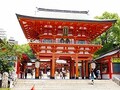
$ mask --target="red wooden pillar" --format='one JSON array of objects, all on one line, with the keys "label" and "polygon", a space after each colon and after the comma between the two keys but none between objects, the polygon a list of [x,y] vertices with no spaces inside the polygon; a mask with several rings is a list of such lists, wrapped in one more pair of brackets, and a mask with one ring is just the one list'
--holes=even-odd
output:
[{"label": "red wooden pillar", "polygon": [[78,79],[78,54],[76,54],[76,58],[75,63],[76,66],[75,71],[76,75],[76,79]]},{"label": "red wooden pillar", "polygon": [[75,78],[74,69],[74,60],[71,60],[70,65],[70,79],[74,79]]},{"label": "red wooden pillar", "polygon": [[40,62],[38,61],[36,61],[35,64],[35,79],[39,79],[40,70],[39,72],[40,65]]},{"label": "red wooden pillar", "polygon": [[55,54],[53,52],[51,63],[51,69],[50,78],[52,79],[56,78],[54,77],[55,73]]},{"label": "red wooden pillar", "polygon": [[82,79],[84,79],[84,61],[82,59]]},{"label": "red wooden pillar", "polygon": [[109,78],[112,79],[112,70],[113,68],[111,58],[109,58],[108,63],[109,74]]},{"label": "red wooden pillar", "polygon": [[72,60],[70,60],[70,79],[72,79]]},{"label": "red wooden pillar", "polygon": [[39,69],[40,68],[35,68],[35,79],[39,79],[39,71],[40,73]]},{"label": "red wooden pillar", "polygon": [[85,69],[86,73],[86,78],[88,79],[89,78],[88,69],[88,61],[85,61],[85,65],[86,69],[85,67],[86,71]]},{"label": "red wooden pillar", "polygon": [[16,69],[17,76],[19,79],[20,71],[20,60],[18,60],[17,63],[17,71]]},{"label": "red wooden pillar", "polygon": [[73,59],[72,64],[72,78],[75,78],[75,61]]},{"label": "red wooden pillar", "polygon": [[47,74],[47,63],[45,61],[44,68],[44,74]]},{"label": "red wooden pillar", "polygon": [[102,62],[100,62],[100,74],[101,78],[99,79],[102,79]]}]

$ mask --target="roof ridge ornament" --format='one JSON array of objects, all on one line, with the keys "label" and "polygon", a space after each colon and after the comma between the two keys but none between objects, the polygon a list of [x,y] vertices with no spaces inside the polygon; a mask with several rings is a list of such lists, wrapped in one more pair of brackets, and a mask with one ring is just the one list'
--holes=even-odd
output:
[{"label": "roof ridge ornament", "polygon": [[64,10],[56,9],[52,9],[40,8],[36,7],[38,11],[42,11],[53,12],[59,12],[66,13],[70,13],[83,14],[88,14],[89,11],[81,11],[69,10]]}]

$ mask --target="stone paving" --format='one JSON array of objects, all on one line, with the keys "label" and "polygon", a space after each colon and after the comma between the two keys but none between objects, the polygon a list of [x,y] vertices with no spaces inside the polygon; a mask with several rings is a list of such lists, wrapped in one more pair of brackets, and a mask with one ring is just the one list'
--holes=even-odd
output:
[{"label": "stone paving", "polygon": [[18,79],[17,83],[14,88],[11,89],[14,90],[32,90],[30,89],[34,86],[33,85],[36,85],[33,87],[36,87],[33,89],[38,90],[120,90],[120,86],[119,86],[111,80],[95,80],[95,81],[94,85],[92,85],[90,80],[75,80],[77,79],[73,80],[42,80],[38,79],[40,80],[30,79]]}]

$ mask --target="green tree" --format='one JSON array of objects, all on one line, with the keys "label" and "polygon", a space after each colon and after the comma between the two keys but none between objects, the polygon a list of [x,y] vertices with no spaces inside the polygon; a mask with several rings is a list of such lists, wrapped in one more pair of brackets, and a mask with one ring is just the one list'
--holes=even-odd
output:
[{"label": "green tree", "polygon": [[35,58],[34,54],[33,54],[31,49],[29,45],[30,44],[22,44],[24,45],[19,45],[17,49],[18,50],[23,53],[27,54],[29,57],[30,58],[32,59]]},{"label": "green tree", "polygon": [[10,44],[6,39],[1,40],[0,38],[0,48],[1,46],[0,51],[0,71],[7,71],[7,72],[13,69],[13,61],[11,60],[15,60],[16,52],[15,45],[14,44]]},{"label": "green tree", "polygon": [[13,64],[11,63],[15,62],[13,61],[17,59],[14,57],[19,57],[21,60],[22,56],[23,53],[28,55],[29,58],[35,58],[33,53],[32,52],[31,48],[30,48],[29,44],[17,45],[9,43],[6,39],[2,40],[0,38],[0,71],[7,71],[7,72],[11,70],[12,70],[13,66]]},{"label": "green tree", "polygon": [[120,16],[119,18],[118,14],[114,13],[105,12],[101,15],[103,16],[97,16],[94,18],[99,19],[115,19],[118,21],[112,26],[114,27],[112,27],[107,31],[105,32],[97,38],[96,38],[94,42],[98,43],[103,45],[103,48],[96,53],[98,55],[106,52],[110,50],[119,46],[120,46]]}]

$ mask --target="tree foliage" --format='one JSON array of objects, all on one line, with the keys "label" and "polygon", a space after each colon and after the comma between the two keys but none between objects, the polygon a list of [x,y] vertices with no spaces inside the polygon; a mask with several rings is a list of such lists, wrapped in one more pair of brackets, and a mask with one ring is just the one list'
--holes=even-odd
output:
[{"label": "tree foliage", "polygon": [[0,38],[0,71],[7,71],[7,72],[13,69],[13,61],[17,58],[15,57],[16,55],[16,49],[14,44],[10,44],[6,39],[1,40]]},{"label": "tree foliage", "polygon": [[32,59],[35,58],[34,54],[33,54],[31,49],[29,45],[30,44],[22,44],[24,45],[19,45],[18,48],[18,50],[25,54],[27,54],[29,57],[30,58]]},{"label": "tree foliage", "polygon": [[15,59],[16,61],[16,57],[22,58],[22,55],[23,53],[28,55],[29,58],[35,58],[33,53],[32,52],[32,51],[28,44],[21,45],[17,45],[9,43],[6,39],[2,40],[0,38],[0,71],[4,71],[2,72],[7,71],[7,72],[13,69],[13,64]]},{"label": "tree foliage", "polygon": [[97,16],[94,18],[99,19],[116,19],[117,20],[115,24],[112,26],[114,27],[112,27],[107,31],[105,32],[97,38],[96,38],[94,42],[98,43],[104,46],[103,47],[103,48],[96,53],[96,55],[99,55],[111,50],[115,48],[120,46],[120,18],[117,13],[113,13],[105,12],[101,15],[103,16]]}]

